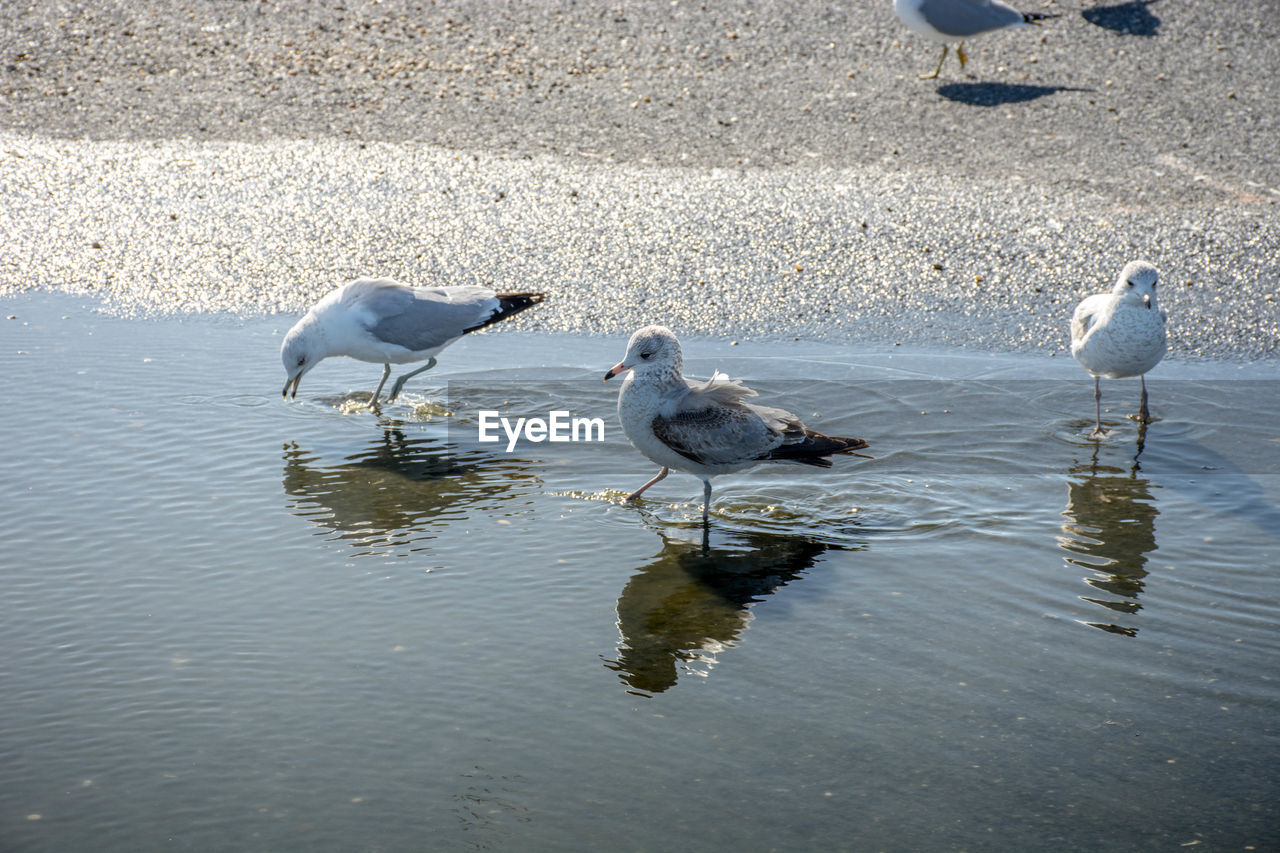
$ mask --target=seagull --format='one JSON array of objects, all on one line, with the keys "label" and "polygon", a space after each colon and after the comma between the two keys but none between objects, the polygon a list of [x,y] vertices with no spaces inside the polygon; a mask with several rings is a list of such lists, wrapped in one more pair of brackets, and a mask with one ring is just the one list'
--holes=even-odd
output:
[{"label": "seagull", "polygon": [[922,79],[933,79],[938,77],[950,44],[956,43],[956,54],[963,70],[967,58],[963,50],[963,40],[998,29],[1026,26],[1048,18],[1059,17],[1054,14],[1022,13],[1000,0],[894,0],[893,9],[900,21],[913,31],[927,39],[943,44],[943,52],[933,73],[918,75]]},{"label": "seagull", "polygon": [[622,429],[635,448],[661,467],[660,473],[626,498],[632,502],[674,469],[698,476],[704,483],[703,524],[708,521],[712,476],[739,471],[767,461],[786,461],[831,468],[831,454],[866,455],[853,452],[869,446],[863,439],[826,436],[807,429],[793,414],[780,409],[746,403],[756,392],[716,371],[706,383],[692,383],[682,376],[682,351],[676,336],[667,328],[651,325],[640,329],[631,336],[624,359],[605,373],[604,381],[630,370],[619,392],[618,409]]},{"label": "seagull", "polygon": [[465,334],[491,325],[543,301],[544,293],[498,293],[479,286],[413,287],[388,279],[360,278],[338,287],[315,304],[286,334],[280,352],[287,376],[282,396],[294,398],[302,376],[326,357],[342,355],[384,365],[382,378],[369,403],[375,407],[392,365],[428,360],[426,365],[401,375],[394,384],[387,402],[396,399],[408,379],[437,365],[436,354]]},{"label": "seagull", "polygon": [[1095,379],[1096,424],[1092,436],[1097,437],[1106,434],[1101,425],[1100,406],[1100,377],[1121,378],[1138,376],[1142,385],[1138,422],[1144,425],[1151,422],[1144,374],[1160,362],[1166,351],[1166,312],[1158,307],[1156,293],[1159,272],[1151,263],[1136,259],[1124,267],[1111,291],[1086,297],[1075,309],[1071,323],[1071,354]]}]

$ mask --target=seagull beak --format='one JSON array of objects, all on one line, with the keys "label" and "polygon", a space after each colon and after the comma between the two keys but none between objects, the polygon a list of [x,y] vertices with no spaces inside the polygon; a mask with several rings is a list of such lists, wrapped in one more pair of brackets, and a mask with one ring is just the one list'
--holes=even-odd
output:
[{"label": "seagull beak", "polygon": [[630,369],[622,362],[620,362],[608,370],[603,378],[603,381],[607,381],[611,378],[618,375],[628,369]]},{"label": "seagull beak", "polygon": [[[287,380],[282,391],[282,399],[286,399],[296,398],[297,389],[301,379],[301,372],[297,375]],[[291,385],[292,387],[292,398],[291,395]]]},{"label": "seagull beak", "polygon": [[1143,294],[1142,298],[1145,306],[1148,310],[1151,308],[1151,294]]}]

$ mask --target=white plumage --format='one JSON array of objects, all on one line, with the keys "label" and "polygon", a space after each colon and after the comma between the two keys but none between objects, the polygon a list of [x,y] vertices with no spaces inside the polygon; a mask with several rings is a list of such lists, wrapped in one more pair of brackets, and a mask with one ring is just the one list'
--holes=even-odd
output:
[{"label": "white plumage", "polygon": [[283,395],[295,395],[302,376],[326,357],[341,355],[385,365],[382,378],[370,401],[374,406],[390,372],[392,363],[400,364],[428,360],[427,365],[402,375],[393,386],[389,400],[395,400],[407,379],[436,365],[436,354],[466,333],[482,328],[543,301],[543,293],[498,294],[487,288],[473,286],[413,287],[388,279],[361,278],[347,283],[324,296],[286,334],[280,352],[287,375]]},{"label": "white plumage", "polygon": [[1159,364],[1167,349],[1166,328],[1167,314],[1157,303],[1158,270],[1149,262],[1138,260],[1125,265],[1110,293],[1094,294],[1082,300],[1076,308],[1071,321],[1071,354],[1095,379],[1096,421],[1094,435],[1103,435],[1100,414],[1100,378],[1122,378],[1139,376],[1141,385],[1140,423],[1150,423],[1144,374]]}]

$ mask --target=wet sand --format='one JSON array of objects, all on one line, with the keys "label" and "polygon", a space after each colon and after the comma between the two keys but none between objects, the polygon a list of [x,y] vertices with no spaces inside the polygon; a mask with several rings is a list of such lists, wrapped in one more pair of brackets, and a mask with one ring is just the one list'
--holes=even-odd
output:
[{"label": "wet sand", "polygon": [[291,312],[353,274],[393,275],[416,283],[483,282],[548,290],[556,301],[518,321],[541,332],[622,333],[643,322],[663,321],[687,334],[1064,351],[1069,310],[1082,295],[1105,288],[1126,260],[1143,255],[1161,267],[1174,352],[1185,357],[1272,359],[1280,349],[1279,94],[1269,82],[1280,63],[1280,18],[1269,3],[1034,7],[1062,15],[1039,28],[995,34],[969,44],[968,77],[950,60],[938,82],[916,80],[937,53],[898,24],[886,3],[838,8],[817,4],[663,4],[623,10],[603,3],[420,8],[408,3],[273,4],[159,2],[126,11],[87,4],[8,4],[0,12],[0,177],[5,188],[0,293],[36,287],[100,293],[121,310]]}]

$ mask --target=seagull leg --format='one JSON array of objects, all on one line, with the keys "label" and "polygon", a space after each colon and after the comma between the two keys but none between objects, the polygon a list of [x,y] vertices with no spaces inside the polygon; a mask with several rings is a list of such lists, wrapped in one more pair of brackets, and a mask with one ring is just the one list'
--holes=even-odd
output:
[{"label": "seagull leg", "polygon": [[1141,391],[1141,395],[1138,422],[1143,425],[1151,423],[1152,421],[1148,407],[1148,394],[1145,385],[1145,377],[1140,375]]},{"label": "seagull leg", "polygon": [[399,377],[393,386],[387,402],[395,401],[407,380],[436,366],[437,360],[432,356],[426,365],[403,375]]},{"label": "seagull leg", "polygon": [[938,77],[950,45],[944,44],[943,51],[934,72],[930,74],[922,74],[918,75],[919,79],[935,79]]},{"label": "seagull leg", "polygon": [[1096,413],[1095,430],[1089,435],[1092,437],[1100,437],[1104,435],[1106,431],[1102,429],[1100,413],[1100,377],[1095,376],[1095,407]]},{"label": "seagull leg", "polygon": [[666,477],[670,469],[664,466],[658,474],[639,489],[627,496],[625,502],[631,502],[638,498],[642,493],[652,486]]},{"label": "seagull leg", "polygon": [[963,50],[963,44],[961,43],[956,46],[956,53],[959,60],[962,73],[963,71],[968,58]]},{"label": "seagull leg", "polygon": [[379,396],[384,385],[390,374],[391,370],[390,363],[384,363],[384,370],[380,382],[372,396],[369,405],[374,408],[377,404]]},{"label": "seagull leg", "polygon": [[702,517],[704,527],[709,524],[709,506],[711,498],[712,488],[710,480],[706,479],[704,482],[704,503]]}]

